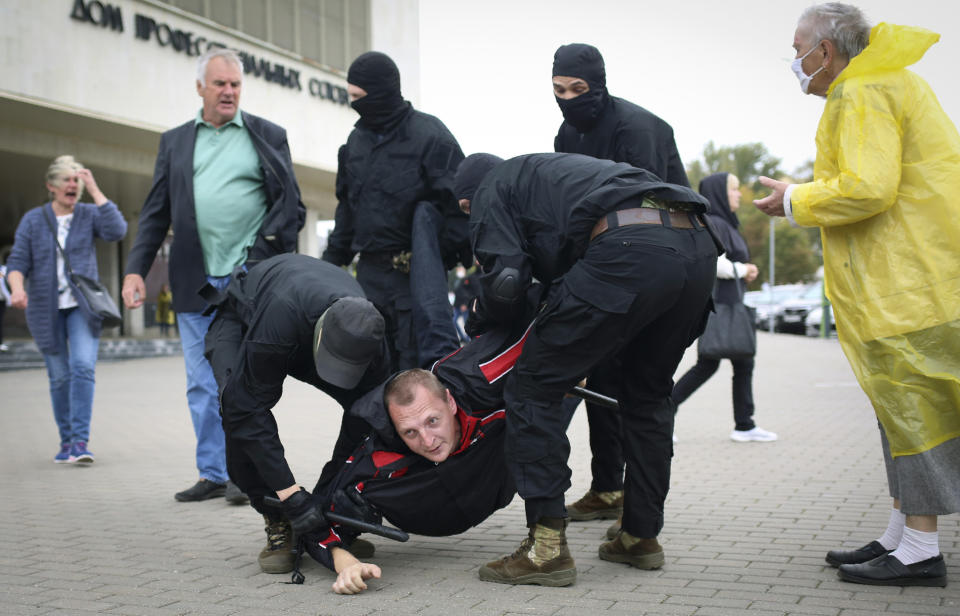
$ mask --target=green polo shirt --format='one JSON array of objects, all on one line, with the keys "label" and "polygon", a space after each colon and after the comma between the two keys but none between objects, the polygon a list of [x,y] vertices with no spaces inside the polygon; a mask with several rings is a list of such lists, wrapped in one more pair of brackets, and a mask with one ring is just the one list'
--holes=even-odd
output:
[{"label": "green polo shirt", "polygon": [[247,252],[254,243],[268,207],[260,161],[250,136],[243,123],[239,110],[232,120],[218,129],[202,119],[202,111],[198,113],[195,123],[197,129],[193,163],[194,196],[197,228],[203,252],[206,274],[212,276],[227,276],[234,268],[247,260]]}]

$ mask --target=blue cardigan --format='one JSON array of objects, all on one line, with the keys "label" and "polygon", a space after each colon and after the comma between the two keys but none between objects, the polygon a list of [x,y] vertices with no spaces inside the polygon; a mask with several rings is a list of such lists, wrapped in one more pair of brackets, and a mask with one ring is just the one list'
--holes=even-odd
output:
[{"label": "blue cardigan", "polygon": [[[46,354],[56,354],[58,350],[57,338],[53,330],[58,308],[57,253],[56,238],[47,221],[56,219],[50,202],[27,211],[18,225],[13,248],[7,260],[8,271],[19,271],[25,277],[28,302],[26,317],[28,327],[39,349]],[[75,273],[99,280],[97,265],[94,238],[117,242],[125,236],[128,225],[114,202],[109,202],[100,207],[90,203],[77,203],[64,250]],[[99,320],[91,319],[89,323],[93,334],[98,336],[101,328]]]}]

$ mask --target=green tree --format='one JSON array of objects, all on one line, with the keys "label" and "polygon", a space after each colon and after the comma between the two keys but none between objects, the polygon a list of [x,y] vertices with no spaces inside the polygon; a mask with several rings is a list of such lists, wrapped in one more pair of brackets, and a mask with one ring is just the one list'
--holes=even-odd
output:
[{"label": "green tree", "polygon": [[758,188],[757,180],[760,175],[777,176],[781,174],[780,168],[781,160],[771,155],[763,144],[758,142],[729,146],[717,146],[711,141],[705,145],[702,160],[696,160],[687,167],[688,178],[695,190],[703,178],[714,173],[727,172],[736,175],[743,184],[751,184]]}]

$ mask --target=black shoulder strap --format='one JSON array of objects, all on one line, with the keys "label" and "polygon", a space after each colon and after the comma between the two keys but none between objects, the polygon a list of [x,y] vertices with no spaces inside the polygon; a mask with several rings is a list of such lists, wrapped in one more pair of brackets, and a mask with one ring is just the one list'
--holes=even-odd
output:
[{"label": "black shoulder strap", "polygon": [[68,257],[59,242],[57,230],[57,226],[52,218],[45,205],[43,206],[44,218],[49,225],[58,249],[63,259],[67,275],[72,277],[72,269],[70,265]]}]

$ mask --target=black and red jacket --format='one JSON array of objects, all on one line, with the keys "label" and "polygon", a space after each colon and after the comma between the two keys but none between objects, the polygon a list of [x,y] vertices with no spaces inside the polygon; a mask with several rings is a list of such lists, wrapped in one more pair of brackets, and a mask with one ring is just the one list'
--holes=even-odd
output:
[{"label": "black and red jacket", "polygon": [[[448,536],[466,531],[510,503],[515,493],[515,485],[507,469],[503,448],[506,429],[502,383],[520,355],[528,328],[513,327],[493,330],[473,339],[461,349],[435,363],[432,370],[452,394],[458,405],[457,415],[461,428],[461,441],[456,451],[442,463],[434,463],[410,451],[393,428],[383,400],[384,383],[357,401],[349,413],[364,420],[375,429],[351,455],[339,473],[326,483],[316,487],[315,494],[330,510],[370,522],[380,523],[384,519],[406,532],[431,536]],[[322,564],[333,569],[329,548],[350,544],[359,532],[348,527],[335,525],[307,540],[307,551]]]}]

